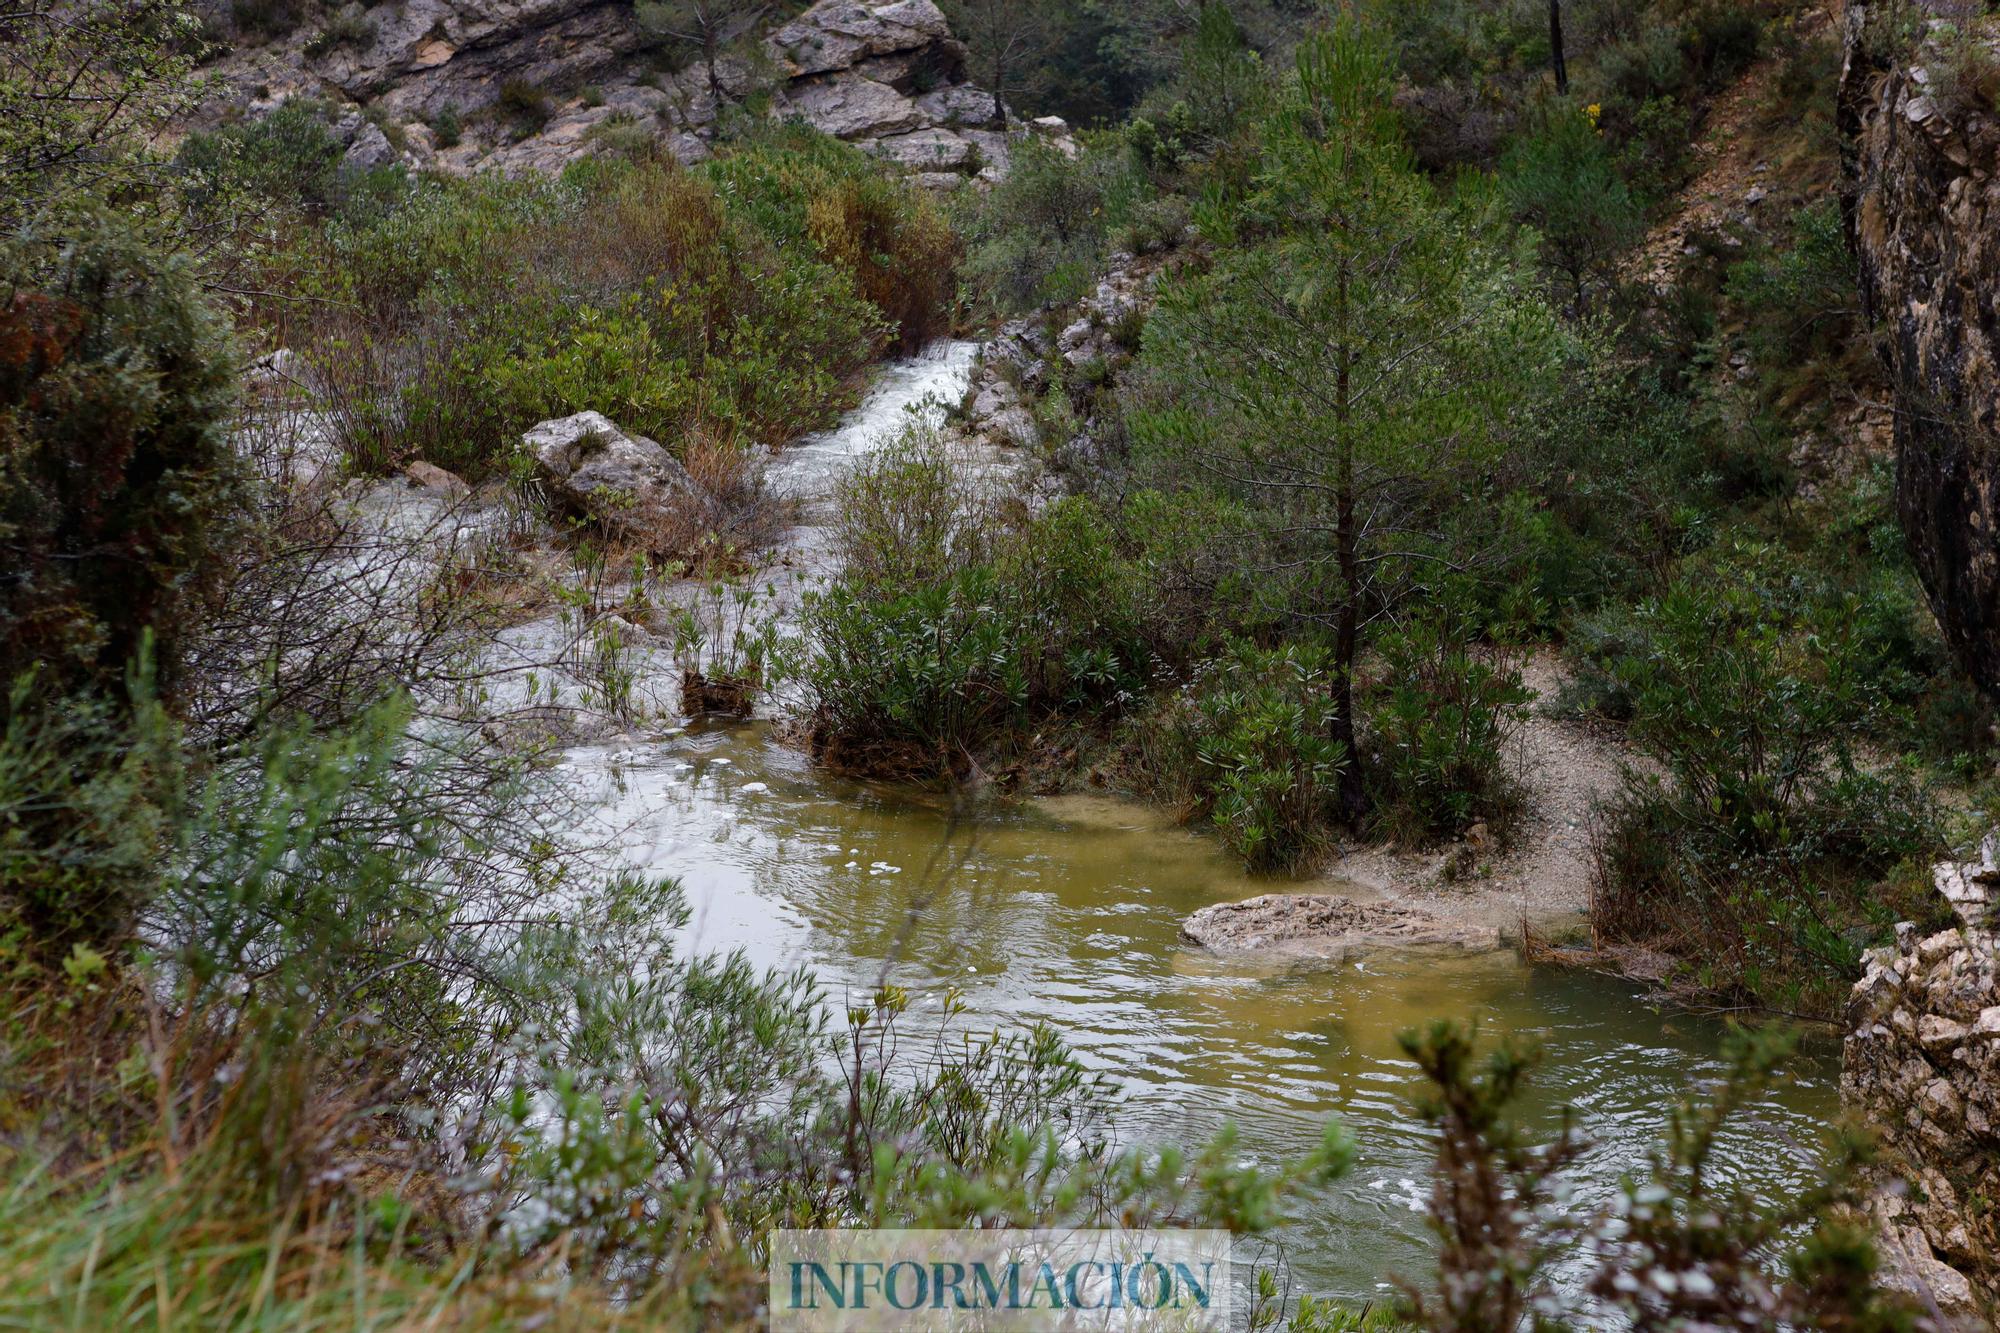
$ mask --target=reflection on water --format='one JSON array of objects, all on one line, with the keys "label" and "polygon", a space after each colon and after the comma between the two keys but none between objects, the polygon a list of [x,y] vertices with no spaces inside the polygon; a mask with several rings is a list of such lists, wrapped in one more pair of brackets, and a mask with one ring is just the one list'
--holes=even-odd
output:
[{"label": "reflection on water", "polygon": [[[1600,1143],[1583,1166],[1583,1193],[1602,1196],[1623,1170],[1640,1167],[1670,1104],[1687,1086],[1720,1074],[1717,1026],[1645,1008],[1627,987],[1598,978],[1527,970],[1511,955],[1379,954],[1323,972],[1219,959],[1177,943],[1178,922],[1196,907],[1272,888],[1247,879],[1206,840],[1118,802],[1087,800],[987,806],[958,821],[944,799],[832,780],[755,729],[692,734],[620,756],[579,750],[569,764],[578,783],[604,783],[610,810],[645,866],[683,879],[694,914],[690,940],[704,948],[741,949],[768,966],[810,965],[839,993],[868,991],[900,937],[893,977],[919,991],[956,984],[983,1025],[1049,1020],[1091,1065],[1116,1075],[1127,1092],[1117,1129],[1125,1142],[1196,1139],[1233,1119],[1251,1156],[1270,1162],[1311,1147],[1328,1116],[1339,1116],[1359,1140],[1361,1167],[1284,1240],[1305,1288],[1356,1299],[1380,1294],[1385,1274],[1423,1272],[1427,1262],[1422,1210],[1431,1147],[1408,1107],[1414,1072],[1395,1045],[1398,1032],[1439,1016],[1477,1018],[1484,1032],[1538,1038],[1548,1053],[1531,1112],[1546,1125],[1567,1100]],[[1778,1195],[1802,1180],[1837,1096],[1833,1068],[1820,1062],[1760,1107],[1724,1156],[1723,1169]]]}]

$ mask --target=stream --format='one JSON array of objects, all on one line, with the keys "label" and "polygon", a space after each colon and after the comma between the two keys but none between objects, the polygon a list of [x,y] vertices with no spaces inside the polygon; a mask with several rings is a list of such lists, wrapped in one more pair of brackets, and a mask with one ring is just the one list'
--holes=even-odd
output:
[{"label": "stream", "polygon": [[[1116,1130],[1123,1143],[1196,1142],[1233,1120],[1247,1156],[1271,1164],[1313,1147],[1328,1117],[1339,1117],[1359,1142],[1359,1167],[1278,1238],[1300,1288],[1355,1301],[1385,1297],[1388,1274],[1425,1275],[1431,1261],[1423,1216],[1433,1144],[1408,1102],[1418,1080],[1395,1042],[1398,1032],[1440,1016],[1477,1020],[1485,1038],[1508,1034],[1539,1041],[1546,1052],[1527,1114],[1545,1127],[1568,1102],[1595,1143],[1575,1174],[1581,1197],[1606,1198],[1623,1172],[1642,1168],[1676,1097],[1721,1073],[1720,1024],[1649,1008],[1629,985],[1590,975],[1526,968],[1513,953],[1378,953],[1320,971],[1220,958],[1178,942],[1179,921],[1205,904],[1284,888],[1247,877],[1209,840],[1145,808],[1094,796],[983,804],[961,821],[942,796],[845,780],[818,770],[759,724],[690,728],[661,740],[568,751],[563,776],[600,800],[637,864],[682,880],[693,914],[686,943],[697,949],[741,950],[766,967],[811,966],[835,1000],[870,992],[892,952],[892,978],[928,1005],[956,987],[981,1030],[1046,1020],[1093,1066],[1116,1077],[1124,1092]],[[809,501],[928,394],[955,400],[965,386],[973,345],[955,342],[887,370],[862,406],[837,428],[785,452],[772,466],[773,488],[806,499],[802,551],[824,554],[823,515]],[[1760,1103],[1727,1142],[1718,1169],[1773,1199],[1790,1193],[1813,1171],[1820,1133],[1839,1107],[1832,1051],[1801,1062],[1796,1081]]]}]

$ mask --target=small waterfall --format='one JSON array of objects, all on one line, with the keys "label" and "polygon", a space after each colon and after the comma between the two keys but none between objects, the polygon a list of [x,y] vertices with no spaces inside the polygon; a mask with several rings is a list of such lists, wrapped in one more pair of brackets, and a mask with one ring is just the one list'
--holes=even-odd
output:
[{"label": "small waterfall", "polygon": [[833,428],[804,438],[785,449],[771,464],[766,477],[775,494],[800,502],[804,522],[815,525],[826,521],[826,506],[836,482],[854,462],[894,437],[914,413],[954,407],[966,392],[979,344],[963,340],[942,340],[910,358],[891,364],[883,371],[862,403]]}]

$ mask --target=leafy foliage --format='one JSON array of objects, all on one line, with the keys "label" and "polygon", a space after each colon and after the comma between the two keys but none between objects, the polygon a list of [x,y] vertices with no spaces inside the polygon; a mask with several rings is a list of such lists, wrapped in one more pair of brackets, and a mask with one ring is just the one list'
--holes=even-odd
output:
[{"label": "leafy foliage", "polygon": [[854,149],[796,134],[725,157],[698,174],[655,161],[582,163],[559,181],[423,180],[405,200],[379,215],[337,219],[318,241],[307,286],[332,302],[303,350],[336,389],[342,443],[364,470],[385,469],[417,456],[475,478],[506,471],[521,431],[547,417],[599,409],[628,429],[674,445],[690,436],[732,444],[781,443],[823,422],[847,400],[853,377],[880,351],[936,333],[949,289],[951,239],[929,202],[884,177]]},{"label": "leafy foliage", "polygon": [[45,688],[116,687],[148,634],[155,633],[164,684],[172,685],[178,639],[173,617],[214,562],[239,476],[223,427],[234,398],[235,365],[223,323],[200,297],[188,265],[140,243],[115,218],[102,217],[91,234],[69,239],[30,232],[0,252],[0,545],[8,570],[0,580],[0,675],[10,681],[31,666],[43,666]]},{"label": "leafy foliage", "polygon": [[1850,607],[1787,607],[1735,570],[1722,566],[1681,581],[1639,613],[1640,639],[1613,669],[1632,700],[1632,737],[1666,768],[1666,780],[1635,771],[1607,816],[1598,921],[1614,937],[1640,939],[1697,934],[1704,939],[1696,986],[1822,1008],[1838,1002],[1857,963],[1861,938],[1888,925],[1868,886],[1902,859],[1942,850],[1931,797],[1905,772],[1862,770],[1854,753],[1872,706],[1861,681],[1857,629]]},{"label": "leafy foliage", "polygon": [[[1262,186],[1237,215],[1213,211],[1204,225],[1224,249],[1209,272],[1168,286],[1147,329],[1142,365],[1154,400],[1133,422],[1136,441],[1169,468],[1197,478],[1239,501],[1263,528],[1266,557],[1290,616],[1331,630],[1336,739],[1356,753],[1352,683],[1363,621],[1400,602],[1449,501],[1445,478],[1497,457],[1514,410],[1552,343],[1546,311],[1514,288],[1505,265],[1481,247],[1463,220],[1438,205],[1413,167],[1389,109],[1387,60],[1367,33],[1347,23],[1304,44],[1281,104],[1265,122]],[[1366,804],[1356,769],[1344,797],[1352,821]]]},{"label": "leafy foliage", "polygon": [[1537,1053],[1505,1041],[1480,1062],[1471,1032],[1450,1022],[1403,1036],[1404,1049],[1432,1084],[1419,1108],[1441,1131],[1430,1218],[1443,1243],[1434,1292],[1407,1285],[1406,1315],[1428,1333],[1503,1333],[1523,1327],[1549,1331],[1593,1324],[1603,1317],[1601,1309],[1579,1310],[1549,1282],[1548,1266],[1559,1255],[1588,1255],[1587,1294],[1640,1329],[1665,1330],[1696,1326],[1903,1330],[1918,1328],[1915,1312],[1873,1283],[1877,1262],[1864,1224],[1841,1213],[1858,1199],[1858,1171],[1870,1158],[1869,1146],[1843,1125],[1835,1128],[1824,1180],[1793,1198],[1766,1204],[1732,1183],[1716,1179],[1711,1158],[1723,1132],[1781,1078],[1784,1063],[1796,1053],[1797,1037],[1779,1031],[1733,1030],[1725,1046],[1729,1069],[1710,1098],[1680,1100],[1671,1113],[1666,1143],[1652,1152],[1646,1175],[1628,1178],[1616,1200],[1600,1212],[1570,1202],[1561,1174],[1590,1147],[1567,1115],[1553,1139],[1535,1144],[1512,1117]]},{"label": "leafy foliage", "polygon": [[[848,535],[881,544],[863,548],[856,572],[806,605],[803,677],[816,743],[826,757],[848,768],[925,777],[964,772],[978,755],[1004,745],[1034,720],[1120,709],[1147,685],[1152,664],[1133,602],[1134,585],[1095,507],[1081,499],[1064,501],[1020,530],[1000,535],[990,553],[963,534],[974,514],[904,511],[905,524],[849,522]],[[933,498],[938,464],[919,461],[878,465],[870,489],[891,471],[905,488],[914,476]],[[928,569],[916,562],[934,557],[943,563]]]},{"label": "leafy foliage", "polygon": [[1626,184],[1615,169],[1593,118],[1581,109],[1563,106],[1552,109],[1538,131],[1518,137],[1501,162],[1499,180],[1501,192],[1514,216],[1534,229],[1539,237],[1544,264],[1558,284],[1573,318],[1587,315],[1614,277],[1616,262],[1641,229],[1642,216]]},{"label": "leafy foliage", "polygon": [[159,222],[173,232],[171,201],[148,187],[159,183],[161,133],[191,110],[204,88],[194,69],[203,51],[198,16],[183,0],[151,0],[78,6],[38,0],[14,7],[4,18],[5,56],[0,59],[0,153],[0,220],[10,231],[39,213],[62,210],[75,200],[122,196],[131,221]]},{"label": "leafy foliage", "polygon": [[1076,299],[1093,280],[1105,253],[1108,231],[1105,215],[1104,159],[1094,155],[1074,161],[1046,140],[1030,138],[1015,148],[1008,173],[991,191],[961,208],[957,221],[967,243],[966,280],[986,300],[1003,313],[1022,313],[1052,302]]},{"label": "leafy foliage", "polygon": [[1217,666],[1213,681],[1197,689],[1192,747],[1199,767],[1195,783],[1198,812],[1204,812],[1231,848],[1253,870],[1296,871],[1310,867],[1327,849],[1329,832],[1338,821],[1340,784],[1355,758],[1337,733],[1335,670],[1330,652],[1312,644],[1296,644],[1263,653],[1244,644]]},{"label": "leafy foliage", "polygon": [[18,950],[47,961],[59,960],[77,948],[103,949],[123,938],[154,894],[171,819],[176,737],[161,707],[142,693],[129,721],[102,701],[83,697],[52,703],[34,698],[34,676],[24,675],[8,696],[0,742],[0,953]]},{"label": "leafy foliage", "polygon": [[294,98],[267,116],[188,136],[181,145],[175,163],[190,178],[182,188],[196,199],[220,208],[231,189],[241,189],[263,210],[326,210],[341,201],[344,148],[330,131],[316,106]]},{"label": "leafy foliage", "polygon": [[1483,652],[1468,642],[1461,625],[1448,613],[1421,619],[1382,638],[1383,684],[1369,707],[1371,778],[1379,786],[1375,818],[1403,842],[1422,843],[1456,836],[1478,821],[1500,830],[1521,804],[1507,766],[1506,741],[1523,720],[1533,693],[1523,686],[1518,665],[1499,649]]}]

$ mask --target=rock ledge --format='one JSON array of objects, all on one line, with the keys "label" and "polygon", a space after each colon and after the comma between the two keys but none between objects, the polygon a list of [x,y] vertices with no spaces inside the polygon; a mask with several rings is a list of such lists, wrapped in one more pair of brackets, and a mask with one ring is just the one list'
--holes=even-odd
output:
[{"label": "rock ledge", "polygon": [[1364,951],[1385,948],[1445,948],[1471,952],[1497,948],[1500,942],[1497,930],[1446,921],[1422,910],[1396,903],[1362,903],[1333,894],[1269,894],[1241,901],[1211,905],[1192,914],[1180,927],[1182,941],[1219,952],[1254,953],[1283,960],[1338,962]]}]

